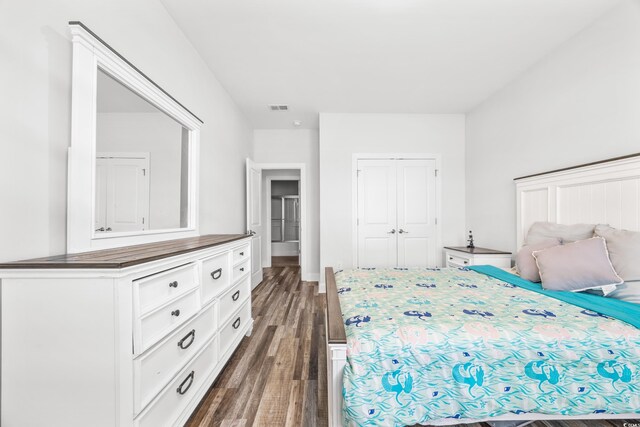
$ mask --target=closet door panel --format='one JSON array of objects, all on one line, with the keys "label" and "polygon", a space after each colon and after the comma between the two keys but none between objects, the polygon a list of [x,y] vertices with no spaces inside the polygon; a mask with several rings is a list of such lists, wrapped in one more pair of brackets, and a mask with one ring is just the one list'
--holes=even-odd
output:
[{"label": "closet door panel", "polygon": [[433,267],[437,265],[438,252],[436,245],[437,228],[436,221],[436,172],[434,160],[415,159],[397,160],[397,186],[398,266],[405,267]]},{"label": "closet door panel", "polygon": [[396,180],[395,160],[358,160],[358,192],[357,196],[358,214],[358,267],[376,267],[395,266],[397,262],[397,253]]}]

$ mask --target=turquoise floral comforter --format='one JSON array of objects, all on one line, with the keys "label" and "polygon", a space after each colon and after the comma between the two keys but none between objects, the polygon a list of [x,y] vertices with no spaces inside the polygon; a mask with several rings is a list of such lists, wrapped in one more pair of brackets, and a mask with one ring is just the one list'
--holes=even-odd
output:
[{"label": "turquoise floral comforter", "polygon": [[605,315],[552,298],[467,269],[362,269],[335,273],[347,338],[347,363],[344,371],[343,412],[345,426],[369,425],[402,426],[450,418],[463,419],[482,419],[507,414],[540,413],[547,414],[580,415],[595,413],[640,413],[640,329]]}]

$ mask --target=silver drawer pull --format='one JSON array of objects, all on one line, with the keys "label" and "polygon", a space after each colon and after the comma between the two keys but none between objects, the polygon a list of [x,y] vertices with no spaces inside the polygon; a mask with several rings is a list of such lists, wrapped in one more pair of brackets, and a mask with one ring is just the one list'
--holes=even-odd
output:
[{"label": "silver drawer pull", "polygon": [[218,269],[212,272],[211,273],[211,277],[215,280],[219,279],[221,277],[222,273],[222,268],[218,268]]},{"label": "silver drawer pull", "polygon": [[[195,371],[191,371],[191,372],[188,377],[184,380],[176,390],[180,395],[184,395],[189,389],[193,383],[194,379],[194,375]],[[183,390],[183,386],[188,382],[188,385]]]},{"label": "silver drawer pull", "polygon": [[174,281],[169,283],[169,287],[177,288],[178,286],[178,281]]},{"label": "silver drawer pull", "polygon": [[244,252],[240,252],[239,254],[240,256],[244,256]]},{"label": "silver drawer pull", "polygon": [[242,272],[246,269],[243,267],[242,267],[238,270]]},{"label": "silver drawer pull", "polygon": [[241,321],[239,316],[234,322],[232,325],[234,329],[238,329],[239,326]]},{"label": "silver drawer pull", "polygon": [[[191,331],[178,342],[178,346],[182,349],[186,349],[192,345],[195,339],[195,329],[192,329]],[[185,346],[183,345],[185,341],[190,338],[191,338],[187,345]]]},{"label": "silver drawer pull", "polygon": [[180,310],[178,309],[179,310],[175,310],[171,312],[171,315],[174,316],[178,317],[180,314]]},{"label": "silver drawer pull", "polygon": [[232,296],[232,300],[235,301],[237,301],[240,295],[240,290],[237,290]]}]

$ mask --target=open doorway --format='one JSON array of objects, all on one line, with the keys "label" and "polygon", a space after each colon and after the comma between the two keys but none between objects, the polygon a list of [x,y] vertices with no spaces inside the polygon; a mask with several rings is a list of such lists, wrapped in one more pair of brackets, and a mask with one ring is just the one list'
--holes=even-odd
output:
[{"label": "open doorway", "polygon": [[[256,163],[247,158],[247,230],[252,236],[252,271],[256,273],[252,278],[252,286],[256,286],[262,278],[262,268],[276,267],[284,263],[291,265],[299,265],[302,281],[315,280],[309,273],[308,243],[306,227],[306,200],[308,196],[306,176],[306,165],[301,163]],[[272,202],[272,185],[274,181],[285,181],[286,191],[277,190],[280,184],[275,184],[274,196],[298,196],[278,199],[281,209],[284,200],[284,217],[277,211],[271,214],[276,202]],[[272,227],[272,218],[280,222],[280,227]],[[292,211],[287,215],[287,210]]]},{"label": "open doorway", "polygon": [[296,266],[300,266],[300,197],[299,180],[285,180],[271,179],[270,182],[271,219],[270,223],[271,229],[271,265],[275,267]]}]

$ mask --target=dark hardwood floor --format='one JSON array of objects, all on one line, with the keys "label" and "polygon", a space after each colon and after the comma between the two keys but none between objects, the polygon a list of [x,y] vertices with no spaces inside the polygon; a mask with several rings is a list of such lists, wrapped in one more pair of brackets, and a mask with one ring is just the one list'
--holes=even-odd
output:
[{"label": "dark hardwood floor", "polygon": [[[255,323],[251,337],[245,337],[224,369],[186,425],[190,427],[231,426],[296,426],[327,426],[327,393],[324,314],[325,306],[325,294],[318,294],[318,282],[300,282],[300,267],[274,267],[266,270],[264,280],[252,293],[252,312]],[[625,427],[625,420],[606,421],[540,421],[527,425],[533,427]],[[471,427],[490,427],[485,423],[465,425]]]},{"label": "dark hardwood floor", "polygon": [[252,293],[252,311],[254,325],[251,337],[246,336],[187,424],[188,427],[221,426],[327,426],[325,336],[324,329],[324,294],[318,294],[318,282],[300,282],[300,267],[276,267],[265,270],[264,280]]},{"label": "dark hardwood floor", "polygon": [[292,267],[299,266],[299,256],[272,256],[272,267]]}]

